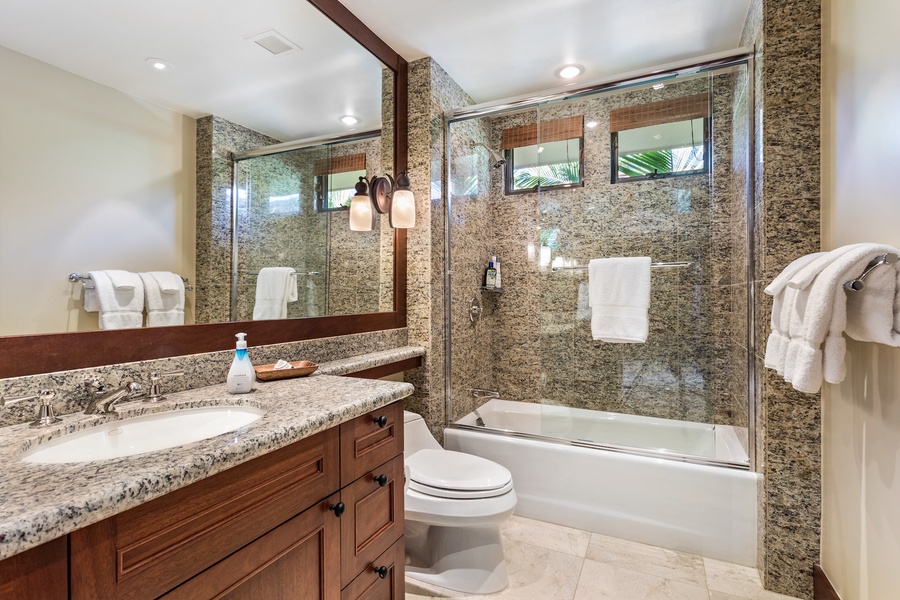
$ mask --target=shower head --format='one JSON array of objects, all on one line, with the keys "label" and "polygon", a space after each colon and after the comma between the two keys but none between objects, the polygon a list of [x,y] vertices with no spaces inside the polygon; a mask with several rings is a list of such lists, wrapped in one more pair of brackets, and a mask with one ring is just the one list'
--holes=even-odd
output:
[{"label": "shower head", "polygon": [[472,146],[479,146],[487,150],[491,158],[494,162],[490,167],[494,169],[499,168],[506,164],[506,159],[501,155],[497,152],[482,143],[476,143]]}]

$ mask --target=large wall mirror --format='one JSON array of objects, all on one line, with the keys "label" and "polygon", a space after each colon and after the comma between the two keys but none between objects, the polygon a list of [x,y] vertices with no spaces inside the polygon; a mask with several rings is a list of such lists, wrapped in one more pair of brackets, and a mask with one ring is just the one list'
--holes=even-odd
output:
[{"label": "large wall mirror", "polygon": [[[8,284],[0,287],[0,378],[231,348],[235,331],[246,331],[253,345],[404,327],[406,323],[406,235],[384,223],[368,235],[352,236],[338,202],[350,166],[370,177],[406,170],[406,62],[336,0],[214,0],[145,2],[37,0],[0,7],[0,183],[0,274]],[[110,269],[133,272],[170,271],[186,279],[184,325],[147,327],[101,331],[97,313],[85,310],[85,280],[69,281],[69,274]],[[264,267],[294,267],[298,295],[283,320],[253,311],[255,278]],[[297,146],[293,153],[274,152],[268,162],[235,159],[278,144]]]}]

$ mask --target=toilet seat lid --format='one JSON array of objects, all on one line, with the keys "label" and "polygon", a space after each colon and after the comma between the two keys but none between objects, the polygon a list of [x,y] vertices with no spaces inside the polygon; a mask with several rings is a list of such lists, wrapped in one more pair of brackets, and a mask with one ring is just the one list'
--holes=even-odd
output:
[{"label": "toilet seat lid", "polygon": [[511,484],[511,473],[504,467],[492,461],[474,455],[453,451],[429,449],[422,449],[406,459],[406,465],[409,469],[411,481],[433,488],[461,491],[482,492],[498,490]]}]

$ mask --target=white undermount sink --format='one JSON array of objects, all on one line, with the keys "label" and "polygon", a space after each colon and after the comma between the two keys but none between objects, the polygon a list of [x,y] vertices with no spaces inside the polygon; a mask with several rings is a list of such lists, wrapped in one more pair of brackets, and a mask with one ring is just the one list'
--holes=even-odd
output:
[{"label": "white undermount sink", "polygon": [[39,445],[25,453],[20,459],[25,462],[46,464],[84,462],[116,458],[171,448],[231,432],[260,418],[266,413],[262,409],[244,406],[215,406],[203,408],[185,409],[147,415],[115,421],[64,436]]}]

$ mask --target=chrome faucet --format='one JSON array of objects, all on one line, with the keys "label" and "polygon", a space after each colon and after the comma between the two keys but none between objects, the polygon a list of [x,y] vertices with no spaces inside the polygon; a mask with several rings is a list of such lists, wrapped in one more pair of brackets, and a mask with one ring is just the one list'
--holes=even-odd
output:
[{"label": "chrome faucet", "polygon": [[84,410],[84,414],[104,414],[112,412],[112,406],[122,400],[132,398],[141,395],[142,389],[140,384],[136,382],[126,382],[124,385],[97,398],[92,398],[88,405]]}]

